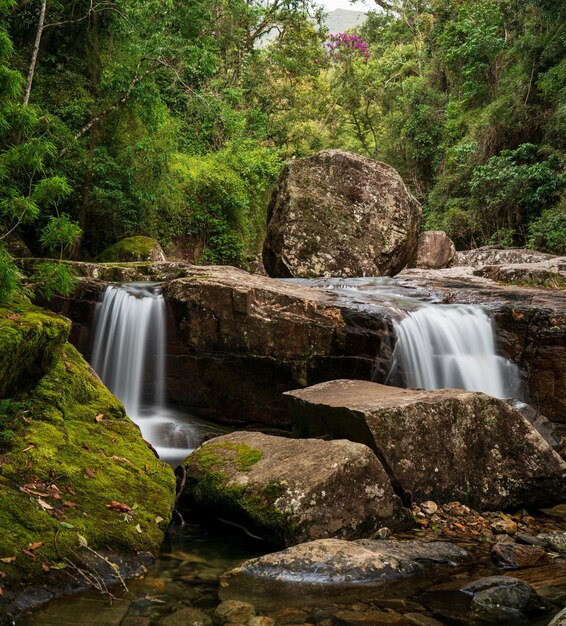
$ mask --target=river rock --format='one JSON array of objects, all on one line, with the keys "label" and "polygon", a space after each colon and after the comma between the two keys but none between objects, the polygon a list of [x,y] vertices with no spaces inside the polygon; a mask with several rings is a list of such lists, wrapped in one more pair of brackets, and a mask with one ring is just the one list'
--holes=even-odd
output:
[{"label": "river rock", "polygon": [[566,556],[566,532],[553,532],[551,533],[542,533],[537,535],[536,539],[549,550]]},{"label": "river rock", "polygon": [[547,558],[545,550],[540,547],[533,545],[524,545],[516,543],[507,543],[499,542],[494,544],[491,550],[491,555],[500,567],[511,569],[534,566],[544,562]]},{"label": "river rock", "polygon": [[392,167],[356,154],[337,150],[325,150],[312,156],[287,162],[273,192],[268,209],[268,227],[263,253],[264,265],[269,275],[277,277],[359,276],[394,275],[404,267],[415,250],[421,216],[421,207],[407,189],[399,175]]},{"label": "river rock", "polygon": [[518,579],[506,576],[491,576],[476,580],[464,586],[461,591],[472,596],[470,609],[485,621],[495,621],[499,623],[521,623],[526,622],[525,611],[543,608],[543,604],[533,588],[523,581]]},{"label": "river rock", "polygon": [[248,603],[235,600],[229,600],[220,603],[214,612],[213,621],[219,626],[223,626],[231,624],[247,624],[250,619],[255,616],[255,610],[254,606]]},{"label": "river rock", "polygon": [[496,510],[558,502],[564,496],[566,464],[524,417],[505,402],[480,393],[457,390],[406,390],[364,381],[336,380],[288,393],[294,417],[296,435],[307,437],[329,435],[335,438],[346,438],[366,444],[375,451],[397,488],[417,501],[431,499],[440,503],[455,500],[466,502],[476,508]]},{"label": "river rock", "polygon": [[553,617],[553,619],[549,622],[548,626],[566,626],[566,608],[564,608],[557,614]]},{"label": "river rock", "polygon": [[486,246],[475,249],[456,252],[454,264],[460,266],[472,266],[472,267],[515,264],[538,263],[550,260],[557,257],[553,255],[537,251],[518,248],[503,248],[499,246]]},{"label": "river rock", "polygon": [[366,446],[348,441],[297,440],[249,432],[238,432],[211,439],[189,456],[185,463],[187,478],[185,494],[199,509],[240,524],[262,538],[280,545],[288,545],[325,537],[356,538],[369,535],[382,525],[394,523],[401,513],[400,504],[391,487],[386,473],[372,451]]},{"label": "river rock", "polygon": [[368,601],[374,596],[385,597],[388,590],[395,589],[396,597],[402,592],[407,584],[413,591],[419,587],[419,580],[426,578],[428,584],[440,576],[449,576],[459,564],[465,563],[468,558],[467,552],[458,546],[443,542],[422,543],[409,541],[371,540],[346,541],[337,539],[322,539],[291,547],[281,552],[274,553],[250,560],[224,573],[220,581],[220,599],[244,598],[258,606],[268,598],[272,601],[281,596],[288,605],[304,606],[323,597],[330,597],[336,604],[347,598]]},{"label": "river rock", "polygon": [[456,254],[456,249],[452,240],[448,237],[444,231],[424,231],[418,238],[416,257],[414,261],[414,265],[419,268],[437,269],[448,267],[452,264]]}]

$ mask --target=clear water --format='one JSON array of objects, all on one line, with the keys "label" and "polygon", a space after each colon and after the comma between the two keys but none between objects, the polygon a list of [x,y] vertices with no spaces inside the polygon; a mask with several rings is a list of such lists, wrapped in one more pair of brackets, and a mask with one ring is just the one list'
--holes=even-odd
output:
[{"label": "clear water", "polygon": [[124,404],[128,415],[139,427],[145,439],[151,443],[161,458],[172,465],[178,464],[201,443],[205,426],[200,422],[166,406],[165,397],[165,354],[166,324],[165,305],[160,286],[152,283],[134,283],[118,286],[108,286],[96,312],[92,365],[106,385]]}]

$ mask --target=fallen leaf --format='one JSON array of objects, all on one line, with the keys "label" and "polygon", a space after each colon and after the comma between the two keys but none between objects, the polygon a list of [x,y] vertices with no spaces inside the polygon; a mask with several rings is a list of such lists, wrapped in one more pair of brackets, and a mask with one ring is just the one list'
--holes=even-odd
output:
[{"label": "fallen leaf", "polygon": [[105,415],[101,413],[101,414],[96,415],[95,420],[96,422],[100,422],[104,420]]},{"label": "fallen leaf", "polygon": [[88,547],[88,543],[85,537],[78,533],[77,532],[77,537],[80,545],[84,547]]},{"label": "fallen leaf", "polygon": [[33,444],[29,444],[31,445],[27,445],[29,446],[25,448],[22,452],[26,452],[36,447],[35,446],[34,444]]},{"label": "fallen leaf", "polygon": [[50,567],[46,564],[44,563],[43,562],[41,566],[44,572],[48,572],[50,571]]},{"label": "fallen leaf", "polygon": [[85,471],[89,477],[94,478],[95,478],[95,474],[93,470],[87,467],[85,467]]},{"label": "fallen leaf", "polygon": [[63,506],[66,507],[76,507],[77,505],[76,503],[72,502],[63,502]]},{"label": "fallen leaf", "polygon": [[0,571],[0,578],[2,578],[2,579],[6,577],[7,575],[8,574],[4,571]]},{"label": "fallen leaf", "polygon": [[36,542],[29,544],[28,549],[33,550],[37,549],[38,548],[43,545],[43,542]]},{"label": "fallen leaf", "polygon": [[72,368],[71,364],[67,361],[64,361],[64,364],[67,371],[71,370]]},{"label": "fallen leaf", "polygon": [[58,570],[65,569],[67,566],[68,565],[64,562],[57,562],[59,563],[52,564],[50,567],[51,569]]},{"label": "fallen leaf", "polygon": [[22,492],[42,497],[49,497],[50,494],[46,492],[36,490],[27,488],[25,486],[19,488]]},{"label": "fallen leaf", "polygon": [[74,527],[73,525],[66,522],[61,522],[63,521],[59,522],[62,527],[69,529],[73,529]]},{"label": "fallen leaf", "polygon": [[125,463],[133,467],[135,467],[135,466],[132,462],[127,459],[126,458],[114,455],[110,457],[112,460]]},{"label": "fallen leaf", "polygon": [[12,557],[8,557],[0,558],[0,562],[6,563],[10,563],[15,561],[16,560],[16,556],[10,556]]},{"label": "fallen leaf", "polygon": [[113,501],[109,504],[106,504],[105,507],[113,510],[117,512],[128,512],[132,510],[130,506],[126,504],[115,501]]},{"label": "fallen leaf", "polygon": [[14,320],[19,320],[21,319],[20,315],[19,315],[15,313],[9,313],[5,316],[9,319]]},{"label": "fallen leaf", "polygon": [[155,519],[155,523],[158,524],[163,521],[164,521],[164,518],[160,517],[162,516],[157,516]]},{"label": "fallen leaf", "polygon": [[43,509],[48,510],[53,510],[54,507],[44,501],[40,498],[38,498],[37,502]]},{"label": "fallen leaf", "polygon": [[21,550],[23,551],[22,552],[28,556],[33,559],[35,559],[35,554],[31,551],[25,548]]},{"label": "fallen leaf", "polygon": [[137,524],[135,527],[135,528],[138,533],[142,533],[143,532],[140,526],[140,524]]}]

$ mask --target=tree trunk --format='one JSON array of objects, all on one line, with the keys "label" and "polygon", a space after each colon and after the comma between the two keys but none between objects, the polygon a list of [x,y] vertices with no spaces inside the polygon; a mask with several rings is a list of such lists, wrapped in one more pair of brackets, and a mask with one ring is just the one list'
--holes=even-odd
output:
[{"label": "tree trunk", "polygon": [[24,96],[23,105],[28,106],[33,81],[34,77],[36,64],[42,35],[44,27],[45,17],[47,4],[47,0],[43,0],[41,8],[38,26],[36,34],[32,56],[29,68],[26,87]]}]

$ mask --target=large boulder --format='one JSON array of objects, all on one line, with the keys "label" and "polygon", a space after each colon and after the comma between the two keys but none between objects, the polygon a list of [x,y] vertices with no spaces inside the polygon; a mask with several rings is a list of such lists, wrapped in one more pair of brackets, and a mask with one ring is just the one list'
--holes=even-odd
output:
[{"label": "large boulder", "polygon": [[[6,615],[11,619],[17,612],[69,590],[69,582],[76,587],[110,585],[146,566],[158,552],[175,503],[175,481],[172,469],[158,459],[137,428],[126,416],[122,405],[106,388],[73,346],[63,343],[69,326],[67,320],[59,318],[60,324],[54,324],[53,316],[34,309],[20,309],[12,321],[19,333],[30,330],[17,350],[10,353],[19,363],[32,362],[35,349],[45,371],[38,382],[35,369],[33,385],[11,387],[0,411],[0,506],[2,576],[0,582],[0,623]],[[13,326],[0,325],[0,340],[12,334]],[[42,332],[53,337],[42,344],[38,339]],[[27,361],[22,357],[25,347],[28,352]]]},{"label": "large boulder", "polygon": [[371,540],[346,541],[335,539],[322,539],[291,547],[283,551],[252,559],[224,573],[220,580],[220,596],[222,600],[245,599],[259,606],[266,601],[275,604],[280,597],[286,605],[297,604],[304,607],[314,600],[320,602],[322,598],[331,599],[334,603],[359,600],[368,601],[375,597],[383,597],[393,590],[397,597],[409,589],[413,594],[425,580],[428,585],[434,582],[436,577],[453,574],[456,566],[467,561],[468,555],[465,550],[453,544],[442,542],[424,543],[409,541]]},{"label": "large boulder", "polygon": [[255,275],[230,267],[191,267],[192,276],[173,281],[164,286],[164,294],[173,320],[168,335],[167,394],[176,402],[191,406],[203,416],[213,420],[235,423],[259,423],[290,428],[291,417],[282,392],[333,378],[371,378],[373,371],[387,372],[393,343],[392,320],[382,310],[370,316],[361,312],[345,310],[338,306],[332,294],[289,282]]},{"label": "large boulder", "polygon": [[21,305],[17,310],[0,307],[0,399],[13,397],[17,393],[33,387],[37,382],[58,360],[63,346],[68,338],[71,325],[69,320],[38,308]]},{"label": "large boulder", "polygon": [[421,207],[407,189],[399,175],[392,167],[356,154],[337,150],[325,150],[310,157],[288,161],[275,187],[268,210],[268,227],[263,254],[264,264],[268,274],[277,277],[360,276],[395,275],[406,265],[415,249],[421,218]]},{"label": "large boulder", "polygon": [[98,256],[97,261],[102,262],[165,262],[166,258],[162,249],[158,241],[152,238],[145,236],[133,236],[121,240],[106,249]]},{"label": "large boulder", "polygon": [[185,495],[199,510],[236,522],[263,539],[279,545],[289,545],[325,537],[356,538],[367,536],[383,525],[390,525],[400,519],[402,510],[385,471],[371,450],[365,446],[348,441],[296,440],[249,432],[237,432],[210,440],[190,455],[185,462],[187,477]]},{"label": "large boulder", "polygon": [[448,237],[444,231],[428,231],[421,233],[418,239],[416,257],[414,261],[414,265],[419,268],[438,269],[448,267],[452,264],[456,254],[456,249],[452,240]]},{"label": "large boulder", "polygon": [[505,509],[522,506],[544,505],[559,501],[565,494],[566,464],[524,417],[504,401],[483,394],[452,389],[427,391],[400,389],[363,381],[338,380],[287,393],[291,401],[297,435],[309,437],[327,435],[365,443],[373,449],[399,488],[417,501],[432,500],[439,502],[454,500],[468,503],[479,509]]}]

